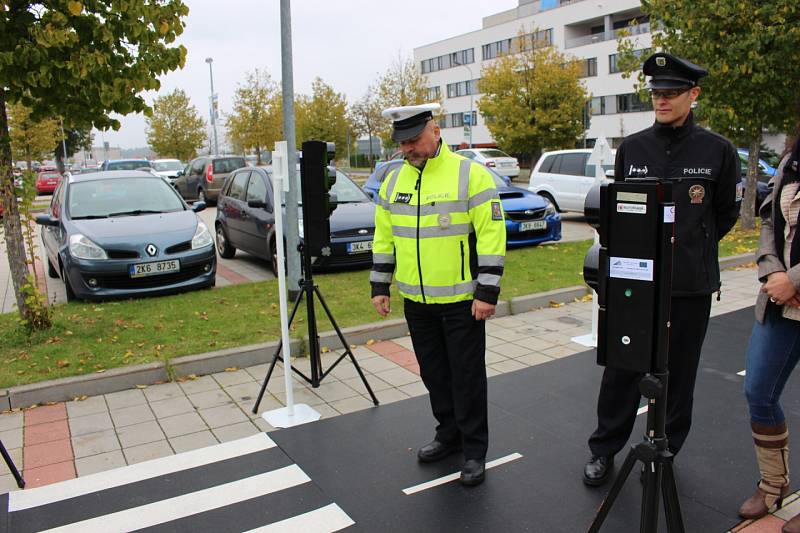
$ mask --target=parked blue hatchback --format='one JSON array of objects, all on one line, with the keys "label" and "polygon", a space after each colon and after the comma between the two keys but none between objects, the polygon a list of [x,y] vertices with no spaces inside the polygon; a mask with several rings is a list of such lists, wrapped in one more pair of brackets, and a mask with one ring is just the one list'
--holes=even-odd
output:
[{"label": "parked blue hatchback", "polygon": [[54,193],[48,213],[36,216],[36,222],[42,226],[42,236],[50,277],[60,277],[64,281],[68,302],[76,299],[95,300],[142,295],[164,294],[196,288],[215,286],[216,258],[211,232],[195,213],[205,208],[205,204],[198,202],[191,209],[164,178],[140,171],[106,171],[64,177]]},{"label": "parked blue hatchback", "polygon": [[[538,244],[549,241],[557,241],[561,239],[561,218],[554,206],[545,198],[526,189],[511,186],[508,178],[500,175],[487,166],[487,170],[494,178],[504,212],[507,234],[507,248]],[[403,159],[394,159],[386,162],[379,163],[363,186],[364,191],[375,201],[382,182],[391,171],[403,163]]]}]

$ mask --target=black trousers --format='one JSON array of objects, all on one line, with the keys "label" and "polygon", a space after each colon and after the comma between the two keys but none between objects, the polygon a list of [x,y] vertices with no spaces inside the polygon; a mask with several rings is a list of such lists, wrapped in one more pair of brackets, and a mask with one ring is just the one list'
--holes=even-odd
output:
[{"label": "black trousers", "polygon": [[485,321],[478,321],[473,318],[471,312],[472,301],[443,304],[422,304],[405,299],[404,310],[423,381],[428,390],[433,414],[438,423],[436,430],[436,440],[450,444],[462,444],[465,459],[485,459],[488,443],[487,396],[487,382],[485,366]]},{"label": "black trousers", "polygon": [[[669,348],[667,411],[666,432],[670,451],[677,454],[687,437],[691,426],[694,389],[702,345],[707,329],[711,304],[711,295],[698,297],[673,297],[671,301],[671,330]],[[589,446],[593,456],[613,456],[626,445],[636,420],[636,415],[641,397],[638,386],[643,374],[626,370],[615,369],[606,367],[602,379],[597,406],[598,426],[589,439]]]}]

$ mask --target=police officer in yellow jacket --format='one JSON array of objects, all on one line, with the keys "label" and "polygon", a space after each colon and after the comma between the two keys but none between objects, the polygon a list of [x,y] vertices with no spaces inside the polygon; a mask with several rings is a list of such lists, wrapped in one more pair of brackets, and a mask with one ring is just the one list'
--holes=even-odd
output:
[{"label": "police officer in yellow jacket", "polygon": [[380,189],[376,210],[371,280],[372,302],[379,314],[386,316],[390,310],[389,288],[394,274],[398,289],[404,300],[404,311],[424,384],[429,392],[433,414],[438,423],[434,440],[418,450],[419,462],[434,462],[462,449],[465,461],[459,480],[467,486],[480,484],[485,478],[485,458],[488,446],[487,385],[485,366],[485,320],[494,314],[503,272],[506,238],[502,208],[492,175],[483,167],[451,152],[441,139],[440,130],[433,118],[438,103],[387,109],[382,115],[393,120],[392,140],[399,143],[406,161],[387,175]]}]

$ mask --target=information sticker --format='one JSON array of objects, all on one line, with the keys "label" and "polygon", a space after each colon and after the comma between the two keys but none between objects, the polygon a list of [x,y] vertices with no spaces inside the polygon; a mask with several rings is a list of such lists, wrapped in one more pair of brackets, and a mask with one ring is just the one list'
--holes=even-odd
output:
[{"label": "information sticker", "polygon": [[617,212],[620,213],[636,214],[640,214],[644,215],[647,211],[647,204],[617,203]]},{"label": "information sticker", "polygon": [[649,281],[653,281],[654,271],[654,261],[649,259],[618,257],[610,257],[610,277],[615,278]]},{"label": "information sticker", "polygon": [[674,223],[675,221],[675,206],[673,205],[665,207],[664,214],[664,223]]}]

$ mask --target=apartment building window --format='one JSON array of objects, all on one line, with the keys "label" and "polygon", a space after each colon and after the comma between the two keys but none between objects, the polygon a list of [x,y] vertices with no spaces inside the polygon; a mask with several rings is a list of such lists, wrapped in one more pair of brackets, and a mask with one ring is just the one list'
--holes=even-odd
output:
[{"label": "apartment building window", "polygon": [[428,59],[421,61],[421,72],[425,74],[451,68],[460,65],[474,63],[474,49],[470,48]]},{"label": "apartment building window", "polygon": [[447,97],[451,98],[473,94],[478,94],[478,79],[474,79],[461,82],[447,84]]},{"label": "apartment building window", "polygon": [[441,100],[441,86],[435,86],[427,88],[428,94],[428,101],[432,102]]},{"label": "apartment building window", "polygon": [[[609,73],[612,74],[621,72],[621,71],[618,65],[618,54],[610,54],[609,57]],[[651,52],[650,47],[645,49],[640,49],[632,51],[634,55],[637,59],[641,59],[643,57],[649,56]]]},{"label": "apartment building window", "polygon": [[[463,117],[465,113],[451,113],[449,114],[445,114],[439,122],[440,128],[447,128],[460,127],[464,125]],[[472,124],[477,126],[477,112],[473,110],[472,115]]]},{"label": "apartment building window", "polygon": [[551,28],[527,34],[486,44],[482,46],[482,56],[483,60],[489,60],[508,53],[515,53],[553,44],[553,29]]},{"label": "apartment building window", "polygon": [[582,60],[578,60],[579,69],[579,77],[593,77],[597,76],[597,58],[587,58]]},{"label": "apartment building window", "polygon": [[591,116],[616,114],[617,113],[625,113],[649,111],[653,109],[651,100],[642,101],[637,93],[626,93],[628,94],[613,95],[594,97],[587,103],[587,113]]}]

